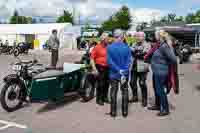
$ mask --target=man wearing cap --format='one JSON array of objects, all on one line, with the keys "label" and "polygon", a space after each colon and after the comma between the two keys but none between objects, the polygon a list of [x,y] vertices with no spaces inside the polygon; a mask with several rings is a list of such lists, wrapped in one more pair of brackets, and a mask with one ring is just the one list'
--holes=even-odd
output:
[{"label": "man wearing cap", "polygon": [[107,34],[105,34],[103,33],[101,37],[101,42],[94,47],[91,53],[91,62],[94,73],[97,77],[98,86],[97,87],[97,92],[96,103],[100,105],[104,105],[104,102],[108,103],[108,94],[109,82],[108,73],[107,56],[107,50],[108,38]]},{"label": "man wearing cap", "polygon": [[60,44],[59,38],[58,38],[57,34],[57,30],[55,29],[53,30],[52,31],[52,35],[49,37],[48,44],[51,49],[51,67],[56,68],[56,67],[58,60],[59,53],[58,52]]},{"label": "man wearing cap", "polygon": [[141,89],[142,97],[142,106],[145,107],[147,106],[147,95],[148,97],[147,91],[147,87],[146,80],[147,74],[149,70],[149,64],[145,63],[144,60],[144,56],[151,48],[150,44],[148,44],[145,40],[145,36],[144,32],[137,32],[135,35],[137,39],[137,43],[133,46],[131,47],[132,53],[132,55],[134,58],[135,59],[132,66],[132,71],[131,69],[132,76],[130,84],[132,90],[133,96],[131,100],[131,102],[138,102],[137,82],[139,79],[139,84]]},{"label": "man wearing cap", "polygon": [[110,93],[111,97],[111,101],[110,112],[111,117],[116,117],[117,113],[117,100],[118,84],[120,83],[122,95],[122,113],[124,117],[127,117],[128,115],[128,86],[129,68],[130,67],[132,60],[131,55],[131,51],[128,45],[124,44],[123,39],[124,39],[123,34],[124,33],[120,30],[116,30],[118,31],[115,31],[114,36],[116,39],[112,44],[108,46],[107,51],[107,60],[109,68],[109,75],[111,86],[111,91]]}]

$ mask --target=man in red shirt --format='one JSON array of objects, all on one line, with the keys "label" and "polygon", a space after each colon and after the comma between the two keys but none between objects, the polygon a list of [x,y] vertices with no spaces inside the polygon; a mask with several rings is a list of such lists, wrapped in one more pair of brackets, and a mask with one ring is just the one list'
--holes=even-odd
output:
[{"label": "man in red shirt", "polygon": [[108,95],[109,81],[108,72],[107,57],[107,53],[108,35],[104,33],[103,33],[101,37],[101,42],[95,46],[93,50],[92,49],[91,58],[91,62],[93,69],[94,73],[97,77],[98,86],[97,87],[97,92],[96,103],[100,105],[104,105],[104,102],[108,102]]}]

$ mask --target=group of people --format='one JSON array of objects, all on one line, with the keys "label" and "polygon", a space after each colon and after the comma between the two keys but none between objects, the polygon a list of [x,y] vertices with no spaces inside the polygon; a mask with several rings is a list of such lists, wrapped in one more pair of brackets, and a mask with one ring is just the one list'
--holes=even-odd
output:
[{"label": "group of people", "polygon": [[[146,81],[150,66],[153,74],[152,78],[155,95],[155,105],[148,107],[149,110],[155,110],[159,111],[157,116],[165,116],[170,113],[169,109],[169,105],[167,95],[172,87],[177,88],[178,83],[175,77],[177,73],[177,59],[174,52],[173,45],[173,38],[166,32],[161,30],[155,32],[156,43],[151,44],[145,41],[145,33],[141,32],[137,32],[135,36],[137,40],[137,43],[131,46],[126,45],[128,44],[124,40],[124,33],[120,30],[115,30],[114,35],[115,41],[110,44],[107,34],[102,34],[100,43],[97,44],[91,51],[90,57],[94,75],[96,75],[98,84],[96,89],[97,93],[96,98],[96,102],[99,106],[109,102],[108,97],[108,92],[110,85],[110,99],[111,97],[110,106],[110,113],[111,117],[117,117],[117,93],[120,87],[122,94],[122,104],[121,108],[123,117],[128,117],[128,108],[129,103],[138,102],[138,92],[137,81],[141,89],[142,97],[142,106],[147,108],[148,104],[148,87]],[[133,94],[129,101],[129,84]]]},{"label": "group of people", "polygon": [[[150,66],[153,74],[152,78],[155,95],[155,105],[148,107],[149,110],[154,110],[159,111],[157,116],[165,116],[170,113],[168,100],[167,95],[170,91],[171,88],[174,88],[176,94],[178,94],[178,87],[177,60],[173,47],[174,41],[173,37],[166,32],[161,30],[155,32],[155,37],[156,43],[147,43],[145,40],[145,32],[137,32],[135,35],[136,40],[136,44],[129,46],[125,40],[124,33],[120,30],[116,30],[114,33],[114,41],[111,43],[107,34],[103,33],[100,38],[102,40],[97,44],[93,44],[93,46],[90,50],[90,57],[91,63],[93,70],[93,74],[97,77],[96,100],[97,105],[104,105],[104,103],[110,103],[110,113],[111,117],[117,117],[117,94],[120,87],[122,94],[122,115],[127,118],[128,114],[128,108],[129,103],[138,102],[138,82],[141,89],[142,99],[142,106],[147,108],[148,104],[148,87],[146,81]],[[58,51],[60,43],[57,34],[57,30],[53,30],[48,42],[51,48],[52,56],[51,66],[55,68],[58,60]],[[129,86],[131,87],[132,93],[132,97],[129,102]],[[111,101],[109,102],[108,96],[108,92],[110,85],[110,97]]]}]

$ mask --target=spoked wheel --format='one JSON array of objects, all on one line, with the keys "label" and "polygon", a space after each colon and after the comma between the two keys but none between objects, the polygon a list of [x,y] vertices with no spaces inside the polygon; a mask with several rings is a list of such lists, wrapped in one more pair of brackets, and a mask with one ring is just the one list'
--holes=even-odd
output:
[{"label": "spoked wheel", "polygon": [[6,83],[2,89],[1,92],[0,97],[0,101],[3,108],[4,109],[8,112],[12,112],[20,108],[21,108],[21,107],[23,103],[23,102],[20,97],[21,97],[21,89],[22,91],[21,85],[17,83],[12,82],[10,83]]},{"label": "spoked wheel", "polygon": [[14,50],[14,55],[15,57],[19,56],[20,53],[18,48]]},{"label": "spoked wheel", "polygon": [[83,102],[87,102],[91,100],[95,97],[95,80],[94,76],[90,74],[86,74],[83,79],[81,85],[82,83],[81,87],[80,94],[83,100]]}]

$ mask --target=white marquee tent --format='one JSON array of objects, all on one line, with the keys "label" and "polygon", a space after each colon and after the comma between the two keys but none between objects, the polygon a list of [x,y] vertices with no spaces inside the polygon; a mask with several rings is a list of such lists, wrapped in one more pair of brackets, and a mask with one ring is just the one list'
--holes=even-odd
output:
[{"label": "white marquee tent", "polygon": [[[76,47],[76,43],[77,42],[73,42],[76,40],[73,32],[66,32],[68,28],[70,29],[72,28],[72,24],[68,23],[51,23],[47,24],[0,24],[0,38],[4,43],[7,39],[8,40],[10,45],[13,45],[14,40],[17,40],[17,42],[23,42],[27,41],[27,38],[34,40],[38,40],[39,45],[39,49],[42,49],[42,45],[46,42],[51,34],[51,32],[53,29],[57,29],[58,31],[58,35],[61,43],[61,47],[72,48]],[[75,45],[75,46],[71,46],[74,45]]]}]

